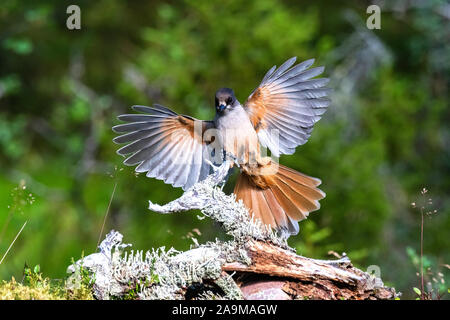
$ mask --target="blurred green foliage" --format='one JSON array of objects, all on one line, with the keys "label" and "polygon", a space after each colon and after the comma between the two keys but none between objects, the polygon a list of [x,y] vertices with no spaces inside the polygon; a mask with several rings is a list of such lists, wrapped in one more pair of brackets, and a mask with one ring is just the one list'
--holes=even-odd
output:
[{"label": "blurred green foliage", "polygon": [[[304,173],[321,178],[327,197],[321,201],[322,208],[300,224],[300,234],[289,241],[301,254],[318,258],[329,258],[328,251],[346,252],[357,266],[380,265],[383,279],[410,297],[414,296],[411,286],[417,286],[416,270],[404,248],[419,248],[420,215],[410,207],[424,185],[429,189],[439,213],[425,223],[425,253],[437,266],[449,262],[448,235],[450,224],[450,168],[448,88],[450,74],[448,17],[444,13],[447,1],[426,1],[401,5],[402,1],[391,1],[382,8],[381,30],[368,30],[365,25],[367,3],[358,1],[196,1],[192,0],[135,2],[122,0],[76,1],[81,9],[81,30],[67,30],[66,25],[68,1],[32,1],[5,0],[0,8],[0,227],[4,229],[0,241],[0,256],[4,253],[25,220],[29,222],[0,267],[0,278],[20,277],[24,264],[41,265],[42,272],[53,277],[63,277],[72,257],[78,258],[83,251],[94,252],[115,182],[117,187],[106,222],[105,232],[113,228],[119,230],[137,250],[166,245],[182,250],[190,247],[189,233],[195,228],[201,231],[200,242],[223,236],[220,229],[208,220],[198,220],[195,212],[176,215],[158,215],[147,210],[147,199],[161,204],[174,199],[182,193],[159,181],[134,174],[133,168],[124,167],[113,143],[111,127],[118,123],[115,116],[130,111],[130,105],[161,103],[178,112],[205,119],[214,117],[213,94],[220,87],[232,87],[242,103],[269,68],[295,55],[301,60],[316,58],[316,65],[323,65],[335,91],[332,104],[322,120],[317,124],[308,143],[298,148],[295,155],[282,157],[280,162]],[[23,186],[27,188],[21,201],[13,191]],[[25,203],[21,210],[13,210],[19,201]]]}]

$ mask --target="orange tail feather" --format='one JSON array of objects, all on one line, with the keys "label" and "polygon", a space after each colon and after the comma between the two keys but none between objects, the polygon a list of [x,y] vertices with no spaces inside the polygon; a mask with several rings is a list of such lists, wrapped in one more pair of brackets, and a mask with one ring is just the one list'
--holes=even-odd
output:
[{"label": "orange tail feather", "polygon": [[[295,235],[299,232],[298,222],[306,218],[310,212],[320,209],[319,200],[325,197],[325,193],[316,187],[322,182],[319,179],[308,176],[287,167],[279,165],[278,172],[272,176],[256,176],[250,175],[244,171],[240,174],[234,190],[237,198],[242,200],[245,206],[249,209],[252,216],[259,219],[265,224],[284,233]],[[265,183],[261,183],[261,177],[262,177]]]}]

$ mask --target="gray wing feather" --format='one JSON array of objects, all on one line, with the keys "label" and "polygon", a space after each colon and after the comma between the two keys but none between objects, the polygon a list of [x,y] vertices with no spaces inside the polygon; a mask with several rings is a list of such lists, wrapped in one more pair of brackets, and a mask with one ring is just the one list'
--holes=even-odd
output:
[{"label": "gray wing feather", "polygon": [[263,78],[262,82],[260,83],[263,84],[264,84],[268,78],[272,75],[276,68],[276,66],[273,66],[265,75]]},{"label": "gray wing feather", "polygon": [[[132,109],[143,114],[128,114],[120,115],[118,119],[129,123],[114,126],[113,131],[122,135],[112,139],[116,143],[127,143],[116,152],[127,157],[123,164],[131,166],[137,165],[135,172],[146,172],[146,176],[159,179],[176,187],[181,187],[185,190],[197,182],[203,180],[211,173],[212,169],[205,159],[208,155],[208,147],[185,132],[180,130],[182,125],[175,121],[180,115],[161,105],[155,105],[151,107],[136,105]],[[186,116],[185,118],[192,120],[197,120]],[[214,122],[207,122],[210,126]],[[175,137],[170,136],[177,133]]]}]

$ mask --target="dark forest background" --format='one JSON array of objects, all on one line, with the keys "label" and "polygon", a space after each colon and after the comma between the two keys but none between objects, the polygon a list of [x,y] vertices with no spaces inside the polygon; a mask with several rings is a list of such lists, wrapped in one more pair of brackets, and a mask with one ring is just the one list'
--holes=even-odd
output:
[{"label": "dark forest background", "polygon": [[[448,92],[450,73],[450,9],[447,1],[271,1],[138,1],[113,0],[83,1],[23,1],[5,0],[0,7],[0,259],[24,223],[28,222],[0,267],[0,279],[21,278],[24,265],[40,265],[45,275],[61,279],[72,259],[95,251],[110,200],[115,188],[103,235],[111,229],[119,230],[135,250],[161,246],[189,249],[192,234],[201,242],[224,237],[222,231],[208,219],[197,220],[198,212],[170,215],[158,215],[147,210],[148,200],[164,204],[179,196],[181,191],[154,179],[149,179],[122,165],[123,158],[117,155],[111,127],[120,122],[115,118],[120,114],[130,112],[130,105],[161,103],[176,111],[202,119],[210,119],[214,116],[213,95],[217,89],[224,86],[234,88],[239,100],[244,101],[270,67],[296,55],[301,60],[316,58],[316,65],[326,65],[325,73],[334,89],[331,106],[314,130],[308,143],[299,147],[294,156],[283,156],[279,162],[322,180],[327,197],[321,201],[322,208],[300,224],[300,234],[288,241],[301,254],[316,258],[331,258],[329,251],[346,252],[357,267],[365,269],[370,265],[379,265],[383,280],[404,293],[404,297],[414,297],[413,287],[418,285],[421,207],[432,213],[425,218],[424,247],[427,282],[447,293],[444,277],[448,276],[450,212],[450,117]],[[66,7],[74,2],[81,7],[81,30],[68,30]],[[381,30],[368,30],[366,7],[374,3],[381,6]]]}]

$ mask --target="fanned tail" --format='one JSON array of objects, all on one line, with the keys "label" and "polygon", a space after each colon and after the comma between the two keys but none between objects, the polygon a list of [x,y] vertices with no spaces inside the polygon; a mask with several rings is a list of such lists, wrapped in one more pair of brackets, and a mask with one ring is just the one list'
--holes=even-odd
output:
[{"label": "fanned tail", "polygon": [[282,165],[278,165],[278,171],[272,175],[262,176],[252,175],[244,170],[240,174],[234,190],[237,198],[242,200],[245,205],[250,211],[253,217],[260,219],[264,224],[269,225],[283,234],[294,235],[298,234],[299,230],[298,222],[306,218],[310,212],[320,209],[319,200],[325,198],[325,193],[316,187],[321,184],[320,179],[308,176]]}]

